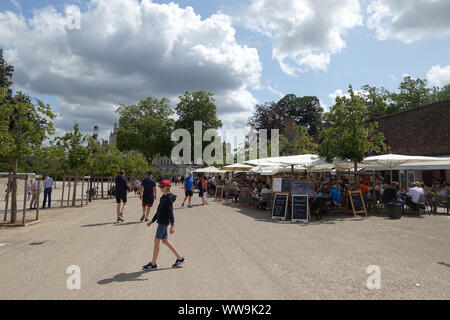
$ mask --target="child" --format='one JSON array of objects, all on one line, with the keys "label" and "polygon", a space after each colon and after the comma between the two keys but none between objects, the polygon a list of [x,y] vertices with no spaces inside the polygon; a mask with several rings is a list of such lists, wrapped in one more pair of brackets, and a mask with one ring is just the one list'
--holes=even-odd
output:
[{"label": "child", "polygon": [[170,222],[170,232],[172,235],[175,231],[174,225],[173,204],[177,197],[169,191],[171,186],[170,181],[166,180],[162,180],[159,185],[164,196],[162,196],[156,213],[152,220],[146,225],[149,227],[157,220],[158,226],[154,243],[153,260],[142,268],[146,270],[156,270],[157,266],[156,261],[159,253],[159,249],[161,240],[174,254],[177,258],[176,262],[171,266],[174,268],[179,267],[185,262],[185,258],[181,256],[172,244],[168,240],[168,234],[167,230]]}]

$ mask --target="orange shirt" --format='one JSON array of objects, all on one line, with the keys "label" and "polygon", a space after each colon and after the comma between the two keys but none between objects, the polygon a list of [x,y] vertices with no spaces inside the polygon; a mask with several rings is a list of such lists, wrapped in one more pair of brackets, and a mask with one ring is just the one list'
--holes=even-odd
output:
[{"label": "orange shirt", "polygon": [[369,193],[369,189],[366,185],[362,184],[360,184],[360,191],[361,189],[362,193],[367,194]]}]

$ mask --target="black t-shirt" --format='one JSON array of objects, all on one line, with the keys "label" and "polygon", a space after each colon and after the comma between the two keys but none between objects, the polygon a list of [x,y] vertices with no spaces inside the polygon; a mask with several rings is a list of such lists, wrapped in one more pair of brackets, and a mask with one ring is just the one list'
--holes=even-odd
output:
[{"label": "black t-shirt", "polygon": [[115,182],[116,193],[118,194],[122,194],[127,192],[128,188],[128,183],[127,179],[123,176],[120,176],[120,175],[116,177]]},{"label": "black t-shirt", "polygon": [[384,198],[386,202],[393,200],[396,200],[397,196],[396,195],[396,189],[391,186],[389,187],[387,187],[384,191]]},{"label": "black t-shirt", "polygon": [[154,197],[154,188],[156,187],[156,183],[153,179],[149,178],[145,178],[142,182],[141,185],[142,185],[144,189],[143,193],[143,197],[146,199],[153,199]]}]

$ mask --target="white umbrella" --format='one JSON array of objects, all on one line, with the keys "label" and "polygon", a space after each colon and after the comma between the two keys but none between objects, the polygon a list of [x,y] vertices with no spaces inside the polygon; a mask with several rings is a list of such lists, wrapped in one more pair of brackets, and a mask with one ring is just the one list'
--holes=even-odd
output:
[{"label": "white umbrella", "polygon": [[267,166],[276,165],[280,167],[290,167],[294,166],[295,169],[300,170],[309,170],[316,166],[320,164],[326,163],[325,159],[317,155],[305,154],[307,155],[300,155],[280,157],[274,157],[255,160],[248,161],[245,163],[249,163],[255,165],[263,166]]},{"label": "white umbrella", "polygon": [[199,173],[222,173],[218,168],[214,167],[210,167],[206,168],[201,168],[194,171],[194,172]]},{"label": "white umbrella", "polygon": [[443,158],[432,157],[420,156],[415,156],[392,154],[385,154],[387,155],[376,156],[365,158],[362,164],[367,168],[385,168],[387,167],[392,169],[396,167],[410,163],[425,162],[442,161]]},{"label": "white umbrella", "polygon": [[401,166],[406,166],[409,164],[421,162],[432,163],[436,161],[442,161],[442,158],[421,156],[400,155],[396,154],[385,154],[387,155],[376,156],[365,158],[363,162],[363,166],[365,166],[366,170],[382,170],[388,168],[391,170],[391,184],[392,182],[392,170],[397,169]]},{"label": "white umbrella", "polygon": [[226,166],[220,169],[222,171],[249,171],[253,169],[253,166],[248,165],[244,164],[242,164],[236,163],[238,164],[234,164]]}]

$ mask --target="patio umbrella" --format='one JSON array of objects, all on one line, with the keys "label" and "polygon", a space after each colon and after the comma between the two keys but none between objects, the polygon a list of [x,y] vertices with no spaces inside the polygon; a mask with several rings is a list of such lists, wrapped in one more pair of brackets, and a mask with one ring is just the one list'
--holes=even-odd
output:
[{"label": "patio umbrella", "polygon": [[254,167],[249,165],[243,164],[236,163],[238,164],[234,164],[226,166],[220,169],[222,171],[249,171],[253,169]]},{"label": "patio umbrella", "polygon": [[385,154],[387,155],[376,156],[365,158],[361,164],[368,170],[380,170],[388,168],[391,170],[391,184],[392,182],[392,170],[399,168],[401,166],[405,166],[412,163],[424,162],[431,163],[437,161],[442,161],[442,158],[421,156],[400,155],[396,154]]},{"label": "patio umbrella", "polygon": [[205,168],[201,168],[194,171],[194,172],[199,173],[222,173],[218,168],[214,167],[209,167]]}]

